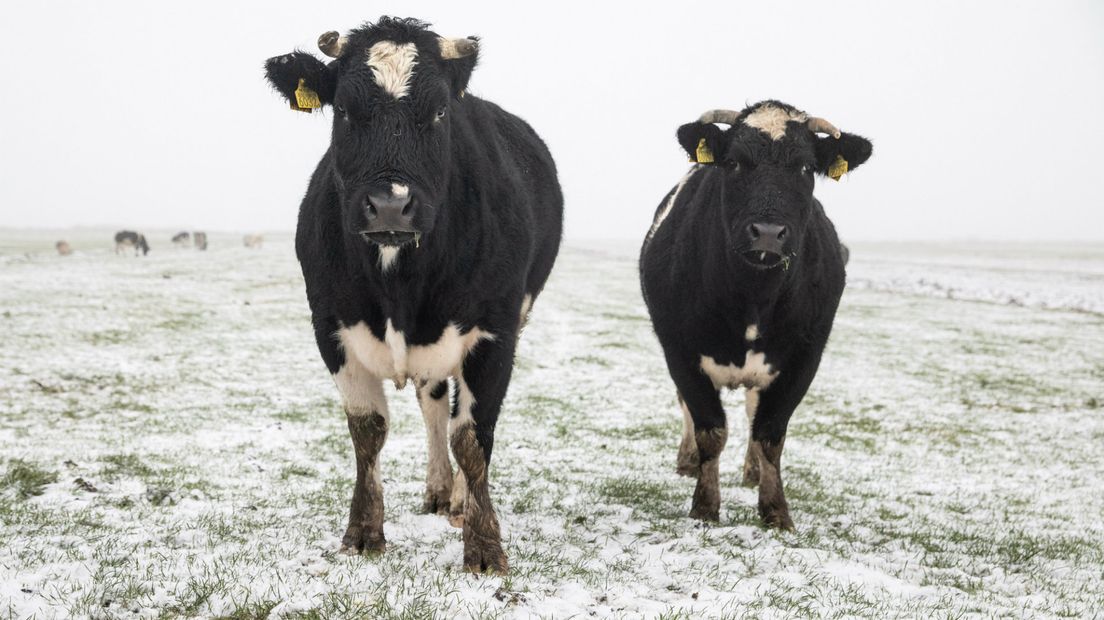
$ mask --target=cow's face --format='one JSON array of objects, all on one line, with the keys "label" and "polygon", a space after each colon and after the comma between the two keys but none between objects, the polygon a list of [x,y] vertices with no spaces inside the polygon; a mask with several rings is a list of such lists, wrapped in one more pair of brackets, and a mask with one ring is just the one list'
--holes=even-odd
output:
[{"label": "cow's face", "polygon": [[[806,229],[814,211],[813,192],[815,175],[834,176],[856,168],[869,158],[873,146],[868,140],[856,135],[840,132],[827,123],[781,102],[767,101],[749,107],[741,112],[720,110],[708,112],[698,121],[678,128],[678,139],[693,161],[712,167],[719,186],[709,193],[721,201],[721,216],[729,251],[740,257],[738,263],[753,271],[776,273],[788,270],[792,261],[801,251]],[[730,127],[725,131],[713,123],[726,123]]]},{"label": "cow's face", "polygon": [[303,89],[308,89],[306,104],[314,105],[310,94],[316,94],[318,106],[331,106],[333,119],[331,150],[333,179],[340,199],[345,229],[381,246],[398,246],[417,241],[421,235],[432,230],[447,189],[450,166],[450,110],[462,96],[477,58],[477,42],[473,39],[446,40],[427,30],[427,24],[413,20],[386,18],[343,36],[328,32],[319,39],[319,48],[336,59],[326,65],[310,54],[299,52],[267,60],[267,79],[298,109],[304,108]]}]

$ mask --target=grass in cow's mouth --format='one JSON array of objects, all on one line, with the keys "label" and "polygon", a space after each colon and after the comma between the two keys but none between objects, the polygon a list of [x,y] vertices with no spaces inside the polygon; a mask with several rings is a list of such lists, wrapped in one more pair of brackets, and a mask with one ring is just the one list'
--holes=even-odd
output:
[{"label": "grass in cow's mouth", "polygon": [[750,250],[740,254],[747,263],[757,268],[768,269],[777,266],[783,262],[782,255],[772,252],[757,250]]},{"label": "grass in cow's mouth", "polygon": [[390,231],[374,232],[362,231],[360,234],[365,240],[378,245],[386,247],[400,247],[410,243],[417,245],[420,243],[421,234],[416,232],[398,231]]}]

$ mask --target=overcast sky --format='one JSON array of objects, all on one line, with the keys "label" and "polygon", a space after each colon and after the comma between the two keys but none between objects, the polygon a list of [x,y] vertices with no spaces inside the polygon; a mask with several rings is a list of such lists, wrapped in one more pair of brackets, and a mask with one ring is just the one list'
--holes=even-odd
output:
[{"label": "overcast sky", "polygon": [[328,29],[345,30],[386,13],[425,19],[443,36],[481,35],[481,60],[469,90],[527,119],[549,144],[565,191],[568,238],[643,238],[656,205],[689,165],[674,138],[676,128],[710,107],[736,108],[766,98],[781,99],[874,141],[874,157],[839,184],[818,179],[817,193],[845,240],[950,239],[1104,239],[1104,204],[1099,187],[1104,165],[1104,2],[668,2],[632,2],[619,9],[603,2],[467,2],[445,1],[295,2],[33,2],[8,5],[0,29],[0,62],[5,108],[0,115],[0,227],[65,227],[86,225],[255,231],[291,230],[310,173],[327,146],[330,115],[293,113],[262,79],[263,60],[299,48],[317,53],[316,37]]}]

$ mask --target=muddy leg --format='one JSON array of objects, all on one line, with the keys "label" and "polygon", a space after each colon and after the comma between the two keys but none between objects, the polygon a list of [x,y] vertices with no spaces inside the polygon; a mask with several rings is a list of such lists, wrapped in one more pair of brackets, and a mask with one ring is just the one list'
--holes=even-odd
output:
[{"label": "muddy leg", "polygon": [[753,450],[752,428],[754,424],[759,398],[759,392],[756,388],[746,389],[746,409],[748,424],[748,436],[743,469],[743,476],[742,485],[748,487],[754,487],[758,485],[760,480],[760,467],[757,453]]},{"label": "muddy leg", "polygon": [[777,443],[766,441],[758,441],[751,443],[760,463],[760,484],[758,504],[759,513],[765,524],[769,527],[774,527],[785,530],[794,530],[794,524],[789,514],[788,505],[784,495],[781,476],[781,456],[784,444],[784,437]]},{"label": "muddy leg", "polygon": [[682,438],[678,452],[676,472],[680,475],[694,478],[698,478],[700,474],[700,467],[699,452],[695,437],[694,423],[688,408],[680,393],[678,399],[683,415],[684,428]]},{"label": "muddy leg", "polygon": [[464,472],[468,489],[463,521],[464,563],[465,569],[474,572],[492,571],[505,574],[508,570],[507,559],[502,549],[500,527],[490,498],[487,480],[487,462],[482,448],[477,439],[475,425],[467,424],[453,432],[451,443],[458,465]]},{"label": "muddy leg", "polygon": [[348,360],[334,377],[342,394],[356,461],[356,481],[350,506],[348,526],[342,540],[341,553],[382,552],[386,546],[383,528],[384,506],[379,461],[379,454],[388,433],[388,411],[380,380],[371,376],[354,360]]},{"label": "muddy leg", "polygon": [[720,494],[719,489],[719,458],[724,448],[727,438],[727,430],[724,426],[712,429],[699,431],[694,435],[699,449],[700,471],[693,497],[692,507],[689,516],[700,520],[719,521]]},{"label": "muddy leg", "polygon": [[464,524],[464,515],[468,494],[468,488],[466,479],[462,469],[458,467],[453,483],[449,507],[449,522],[453,527],[462,528]]},{"label": "muddy leg", "polygon": [[448,424],[449,418],[448,381],[430,383],[418,389],[418,397],[427,431],[428,456],[426,486],[423,504],[423,512],[447,515],[453,487],[453,474],[448,452]]}]

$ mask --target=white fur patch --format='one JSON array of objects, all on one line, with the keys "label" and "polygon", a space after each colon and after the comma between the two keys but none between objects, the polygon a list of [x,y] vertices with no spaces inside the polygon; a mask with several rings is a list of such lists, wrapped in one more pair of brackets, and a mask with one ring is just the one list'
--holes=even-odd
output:
[{"label": "white fur patch", "polygon": [[526,325],[528,314],[531,308],[532,302],[532,294],[526,294],[523,299],[519,314],[519,330]]},{"label": "white fur patch", "polygon": [[391,191],[393,196],[397,198],[403,198],[409,196],[409,187],[406,185],[397,183],[393,183],[391,187]]},{"label": "white fur patch", "polygon": [[652,237],[669,214],[676,202],[678,195],[691,177],[698,168],[696,164],[685,174],[679,182],[664,208],[656,217],[646,239],[650,239]]},{"label": "white fur patch", "polygon": [[795,111],[791,112],[777,106],[766,104],[758,108],[742,120],[745,125],[758,129],[775,141],[779,140],[784,137],[788,122],[806,122],[808,117],[804,112]]},{"label": "white fur patch", "polygon": [[400,99],[408,94],[411,80],[417,60],[418,52],[414,43],[397,44],[392,41],[379,41],[369,49],[367,64],[372,70],[376,84],[396,99]]},{"label": "white fur patch", "polygon": [[460,429],[467,425],[474,425],[474,419],[472,415],[472,409],[475,403],[475,399],[473,394],[467,385],[462,376],[457,376],[457,382],[458,390],[457,407],[458,411],[456,416],[450,419],[449,426],[449,431],[450,437]]},{"label": "white fur patch", "polygon": [[379,248],[379,265],[382,272],[386,272],[393,267],[398,257],[402,247],[384,246]]},{"label": "white fur patch", "polygon": [[453,475],[448,453],[448,441],[449,399],[447,393],[439,399],[433,399],[430,394],[437,383],[430,382],[418,389],[418,398],[426,427],[427,433],[428,460],[427,465],[427,489],[447,489],[451,484]]},{"label": "white fur patch", "polygon": [[747,327],[745,334],[745,341],[752,342],[758,340],[759,336],[759,332],[757,324],[752,324]]},{"label": "white fur patch", "polygon": [[695,436],[694,423],[690,412],[684,400],[680,398],[679,403],[682,411],[684,424],[683,429],[683,443],[694,442],[695,440]]},{"label": "white fur patch", "polygon": [[345,363],[333,377],[342,398],[344,409],[349,416],[362,416],[377,413],[387,419],[389,418],[387,403],[383,390],[380,378],[373,376],[358,359],[347,359]]},{"label": "white fur patch", "polygon": [[713,357],[702,355],[700,367],[711,380],[717,389],[724,387],[733,388],[743,386],[749,388],[766,388],[777,377],[778,372],[771,369],[770,365],[766,363],[765,353],[748,350],[743,365],[738,367],[733,364],[719,365]]},{"label": "white fur patch", "polygon": [[394,330],[389,319],[384,343],[377,339],[363,322],[339,329],[338,338],[344,350],[356,357],[373,376],[384,378],[391,378],[402,383],[407,377],[415,379],[416,385],[444,380],[450,377],[459,377],[463,360],[480,341],[494,339],[494,335],[477,328],[461,333],[456,324],[450,323],[443,331],[437,342],[427,345],[407,346],[403,332]]}]

